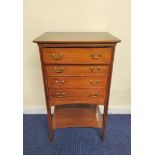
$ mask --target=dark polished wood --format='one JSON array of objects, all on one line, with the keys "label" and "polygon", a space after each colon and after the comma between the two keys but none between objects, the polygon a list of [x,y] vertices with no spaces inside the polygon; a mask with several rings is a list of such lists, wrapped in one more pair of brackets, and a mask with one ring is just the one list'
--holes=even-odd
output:
[{"label": "dark polished wood", "polygon": [[[102,140],[104,140],[106,132],[108,109],[109,103],[110,89],[114,56],[115,49],[116,43],[120,42],[119,39],[106,32],[65,32],[47,32],[37,38],[33,42],[39,44],[41,65],[42,69],[44,86],[48,119],[49,128],[50,134],[50,141],[53,142],[53,129],[57,128],[78,127],[91,127],[102,128]],[[104,109],[103,122],[99,110],[98,105],[104,105]],[[55,106],[54,114],[51,114],[51,106]]]}]

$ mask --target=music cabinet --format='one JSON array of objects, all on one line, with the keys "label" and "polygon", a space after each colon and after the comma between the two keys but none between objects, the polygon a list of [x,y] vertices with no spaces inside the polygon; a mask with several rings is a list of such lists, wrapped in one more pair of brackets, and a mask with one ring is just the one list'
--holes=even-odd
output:
[{"label": "music cabinet", "polygon": [[[115,49],[116,44],[121,41],[119,39],[106,32],[46,32],[34,40],[33,42],[37,43],[39,47],[40,56],[43,78],[45,94],[49,128],[50,134],[50,141],[53,142],[53,133],[54,129],[58,128],[77,127],[87,127],[102,128],[101,136],[103,141],[105,139],[105,135],[107,120],[109,98],[111,81]],[[103,118],[99,110],[99,105],[104,105],[104,113]],[[55,106],[54,112],[55,113],[51,114],[51,106]]]}]

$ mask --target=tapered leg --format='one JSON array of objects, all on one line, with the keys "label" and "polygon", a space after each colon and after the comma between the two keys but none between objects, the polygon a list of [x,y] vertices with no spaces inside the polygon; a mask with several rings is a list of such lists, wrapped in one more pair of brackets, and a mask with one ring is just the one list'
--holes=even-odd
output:
[{"label": "tapered leg", "polygon": [[40,58],[40,59],[42,63],[41,62],[42,71],[44,86],[45,96],[46,102],[47,114],[48,120],[48,124],[50,135],[50,142],[53,142],[53,134],[52,121],[51,106],[48,99],[48,90],[47,86],[46,82],[47,84],[46,78],[44,74],[45,70],[44,72],[45,69],[44,68],[43,61],[42,48],[39,44]]},{"label": "tapered leg", "polygon": [[105,107],[104,105],[104,112],[103,117],[102,130],[102,141],[106,140],[105,139],[106,132],[107,120],[108,108],[107,104]]},{"label": "tapered leg", "polygon": [[51,117],[50,128],[50,142],[53,143],[54,137],[53,139],[53,134],[52,121],[52,117],[53,115],[51,113]]},{"label": "tapered leg", "polygon": [[52,120],[52,116],[54,115],[51,114],[51,110],[52,109],[48,108],[48,122],[49,130],[50,138],[50,142],[53,143],[53,133]]},{"label": "tapered leg", "polygon": [[106,132],[107,120],[108,111],[109,99],[110,92],[111,80],[113,67],[113,63],[115,50],[115,46],[112,46],[112,53],[113,51],[112,58],[112,62],[109,66],[109,76],[107,93],[105,102],[104,111],[103,119],[102,128],[102,141],[106,140],[105,139]]}]

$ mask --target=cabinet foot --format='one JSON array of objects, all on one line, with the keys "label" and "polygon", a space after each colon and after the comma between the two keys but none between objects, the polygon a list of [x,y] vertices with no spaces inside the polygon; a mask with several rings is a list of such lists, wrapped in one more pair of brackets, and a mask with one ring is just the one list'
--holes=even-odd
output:
[{"label": "cabinet foot", "polygon": [[105,140],[105,135],[106,134],[102,133],[101,140],[103,143]]},{"label": "cabinet foot", "polygon": [[50,143],[53,143],[54,137],[53,139],[53,135],[54,134],[50,133]]}]

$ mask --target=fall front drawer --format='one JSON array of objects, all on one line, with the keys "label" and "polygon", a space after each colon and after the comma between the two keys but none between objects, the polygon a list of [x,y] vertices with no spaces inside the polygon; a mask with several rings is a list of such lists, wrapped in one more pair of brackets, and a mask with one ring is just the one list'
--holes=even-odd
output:
[{"label": "fall front drawer", "polygon": [[87,103],[88,104],[102,104],[103,106],[104,102],[106,93],[106,91],[103,87],[102,89],[57,89],[49,90],[50,101],[51,105],[68,104],[73,104],[78,103],[83,104]]},{"label": "fall front drawer", "polygon": [[112,59],[112,49],[110,48],[43,48],[42,52],[43,56],[43,63],[46,64],[110,64]]},{"label": "fall front drawer", "polygon": [[48,88],[101,88],[106,87],[107,81],[107,77],[48,77],[47,80],[47,84]]},{"label": "fall front drawer", "polygon": [[91,64],[93,65],[49,65],[45,66],[45,74],[48,76],[108,76],[109,70],[109,69],[108,65],[95,65]]}]

